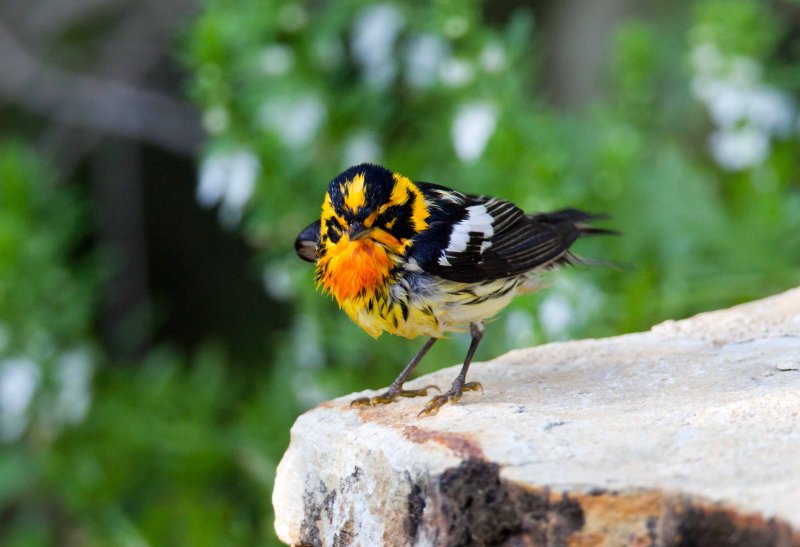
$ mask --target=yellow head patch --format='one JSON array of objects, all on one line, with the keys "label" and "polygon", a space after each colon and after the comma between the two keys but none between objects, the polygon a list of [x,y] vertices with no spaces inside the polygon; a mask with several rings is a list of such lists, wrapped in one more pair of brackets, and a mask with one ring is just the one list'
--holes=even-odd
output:
[{"label": "yellow head patch", "polygon": [[343,185],[342,193],[344,197],[344,204],[350,211],[355,212],[366,204],[366,195],[365,178],[364,173],[357,173],[348,184]]},{"label": "yellow head patch", "polygon": [[393,205],[402,205],[412,200],[412,208],[411,221],[416,232],[420,232],[428,226],[427,220],[429,214],[423,194],[417,186],[408,178],[399,173],[393,173],[394,185],[389,203],[382,207],[384,211]]}]

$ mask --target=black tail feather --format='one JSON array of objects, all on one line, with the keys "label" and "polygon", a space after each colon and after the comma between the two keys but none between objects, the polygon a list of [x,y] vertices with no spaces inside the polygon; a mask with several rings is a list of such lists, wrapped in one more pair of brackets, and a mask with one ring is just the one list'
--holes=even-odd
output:
[{"label": "black tail feather", "polygon": [[[621,235],[620,231],[592,226],[591,222],[599,220],[606,220],[611,217],[606,214],[595,214],[571,208],[548,213],[538,213],[527,216],[530,220],[551,226],[565,237],[573,241],[580,237],[603,235]],[[582,264],[587,265],[610,267],[618,270],[621,266],[609,261],[579,256],[571,252],[567,252],[551,264],[552,269],[562,266]]]},{"label": "black tail feather", "polygon": [[580,224],[575,225],[579,231],[582,236],[604,235],[608,235],[619,236],[623,234],[619,231],[611,229],[601,228]]},{"label": "black tail feather", "polygon": [[572,208],[568,208],[557,211],[546,213],[538,213],[527,215],[531,220],[554,226],[560,231],[573,232],[571,231],[576,230],[580,236],[605,235],[621,235],[621,233],[615,230],[597,227],[590,225],[591,222],[602,220],[607,220],[611,217],[606,214],[600,214],[590,213]]}]

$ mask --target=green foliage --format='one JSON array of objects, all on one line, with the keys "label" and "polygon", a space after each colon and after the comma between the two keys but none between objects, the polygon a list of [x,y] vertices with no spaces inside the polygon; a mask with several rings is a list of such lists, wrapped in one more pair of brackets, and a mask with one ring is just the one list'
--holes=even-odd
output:
[{"label": "green foliage", "polygon": [[738,54],[760,58],[769,53],[774,46],[783,29],[778,16],[766,9],[763,3],[752,0],[735,0],[731,1],[707,0],[696,4],[696,18],[698,22],[693,28],[692,37],[696,41],[717,43],[724,50]]},{"label": "green foliage", "polygon": [[[379,366],[368,341],[359,342],[356,328],[336,320],[337,310],[312,290],[308,267],[290,257],[292,237],[315,216],[328,179],[352,161],[348,146],[365,135],[369,144],[360,158],[378,161],[417,178],[508,197],[529,210],[572,205],[610,212],[625,238],[585,244],[593,252],[633,266],[620,272],[582,272],[572,275],[578,284],[599,285],[602,302],[588,320],[574,321],[559,337],[642,329],[660,320],[728,304],[786,286],[797,245],[785,237],[796,216],[780,147],[791,148],[784,135],[770,158],[755,168],[729,175],[718,168],[705,149],[709,123],[702,106],[692,97],[687,45],[713,41],[725,55],[765,55],[774,44],[776,17],[760,2],[696,2],[692,27],[686,29],[682,16],[670,27],[635,21],[620,28],[612,55],[611,97],[583,114],[566,115],[531,97],[533,28],[528,13],[517,12],[506,27],[492,28],[481,23],[478,4],[380,4],[357,2],[314,4],[274,2],[257,13],[211,1],[197,24],[188,57],[198,76],[192,92],[204,109],[211,134],[210,158],[224,149],[243,150],[258,159],[258,182],[242,228],[253,243],[264,249],[269,273],[284,272],[299,307],[297,324],[316,333],[308,343],[321,345],[316,355],[343,376],[343,368],[355,366],[362,374]],[[464,160],[454,148],[452,133],[461,108],[476,104],[489,110],[496,127],[480,156]],[[359,49],[358,39],[380,25],[389,38],[389,52],[376,75]],[[440,56],[430,75],[410,60],[421,39],[432,38],[427,57]],[[495,333],[484,349],[485,354],[498,353],[510,343]],[[534,297],[514,304],[536,318],[542,299]],[[410,346],[382,339],[380,346],[400,355],[410,353]],[[306,114],[315,120],[301,140],[292,135]],[[542,341],[542,327],[537,319],[524,339],[529,343]],[[782,250],[781,259],[767,259],[765,239]],[[759,178],[770,178],[778,186],[765,193]],[[393,367],[380,377],[389,380]],[[461,348],[450,354],[457,361]]]},{"label": "green foliage", "polygon": [[[84,236],[84,198],[48,184],[48,174],[29,150],[9,143],[0,147],[0,375],[14,365],[35,387],[15,426],[0,420],[5,448],[0,457],[0,501],[8,518],[0,537],[2,544],[243,545],[274,543],[270,497],[275,466],[288,441],[288,429],[298,412],[322,399],[388,383],[422,342],[385,338],[373,342],[313,287],[312,267],[296,259],[291,245],[297,233],[317,216],[327,181],[350,163],[370,159],[420,179],[511,199],[529,211],[571,206],[612,214],[607,224],[625,236],[584,241],[578,252],[618,262],[621,268],[580,268],[558,274],[547,292],[519,299],[489,327],[479,359],[547,340],[644,330],[657,322],[770,294],[797,284],[796,266],[800,257],[800,166],[797,162],[797,117],[791,108],[798,81],[788,76],[796,59],[775,54],[785,31],[779,9],[763,2],[702,0],[674,9],[667,24],[633,20],[616,31],[608,65],[608,93],[583,111],[564,112],[548,104],[536,77],[538,30],[528,12],[515,12],[506,24],[486,25],[479,2],[393,3],[205,0],[181,54],[193,76],[190,90],[211,136],[201,169],[200,200],[207,205],[219,203],[221,220],[259,250],[267,291],[294,306],[291,331],[268,333],[277,357],[258,371],[240,370],[213,342],[194,356],[161,346],[135,366],[113,368],[93,340],[99,265],[75,252]],[[461,360],[467,340],[458,335],[434,347],[421,367],[423,373]],[[92,401],[89,409],[64,404],[65,369],[83,373],[81,388]],[[486,142],[463,143],[488,127]],[[736,108],[718,111],[724,93]]]},{"label": "green foliage", "polygon": [[[2,353],[8,355],[19,352],[39,359],[60,347],[75,343],[89,333],[92,310],[91,283],[78,283],[66,263],[82,219],[74,198],[65,192],[56,192],[48,184],[48,177],[38,166],[32,153],[20,145],[0,144],[0,318],[14,318],[13,322],[4,325],[6,343]],[[86,268],[86,264],[79,264],[78,268]]]},{"label": "green foliage", "polygon": [[[480,353],[485,358],[513,347],[547,340],[645,329],[655,323],[765,295],[796,284],[798,197],[795,128],[780,132],[745,119],[719,129],[732,139],[751,124],[768,143],[765,155],[737,168],[708,147],[713,120],[697,95],[701,77],[712,78],[717,90],[753,92],[739,100],[752,105],[771,82],[756,79],[741,84],[735,71],[769,64],[764,73],[787,71],[786,62],[769,58],[782,31],[778,15],[761,2],[695,2],[689,12],[677,7],[667,25],[635,21],[619,28],[611,55],[608,98],[579,113],[562,113],[538,99],[533,63],[536,32],[528,13],[517,11],[506,26],[490,27],[481,22],[479,4],[380,4],[390,22],[370,20],[394,37],[382,65],[393,69],[377,82],[358,50],[360,23],[377,9],[372,2],[321,3],[274,2],[257,14],[210,0],[197,25],[188,59],[198,76],[192,89],[212,134],[209,158],[223,150],[244,150],[259,160],[258,184],[246,210],[242,230],[264,252],[268,280],[278,274],[289,280],[286,296],[298,304],[293,337],[285,339],[283,357],[295,363],[304,401],[389,382],[418,344],[384,338],[375,344],[344,320],[333,304],[313,291],[310,267],[293,259],[290,245],[296,233],[316,216],[327,181],[355,159],[381,162],[412,177],[511,199],[530,211],[572,205],[610,213],[623,238],[585,242],[580,250],[619,262],[622,270],[601,269],[565,272],[546,293],[519,300],[490,329]],[[484,151],[471,158],[460,157],[454,141],[455,123],[463,109],[476,105],[490,111],[495,125]],[[460,359],[467,343],[457,336],[454,343],[438,345],[422,366],[423,372]],[[434,36],[428,56],[442,55],[431,76],[408,59],[421,38]],[[690,64],[702,46],[717,53],[722,67],[709,76]],[[303,140],[291,137],[305,110],[318,116]],[[368,143],[358,156],[349,149],[359,139]]]},{"label": "green foliage", "polygon": [[84,208],[79,195],[54,185],[34,154],[24,146],[6,143],[0,146],[0,249],[0,430],[0,503],[6,516],[0,539],[3,545],[87,544],[92,545],[245,545],[265,543],[273,536],[269,514],[274,467],[288,440],[288,425],[299,410],[280,392],[288,381],[279,367],[248,379],[228,364],[224,352],[211,346],[190,359],[165,347],[155,350],[142,363],[112,366],[93,341],[94,299],[100,278],[97,261],[80,258],[76,251],[84,235]]},{"label": "green foliage", "polygon": [[47,470],[74,517],[98,544],[134,543],[193,545],[227,544],[232,545],[262,543],[271,533],[264,515],[268,513],[273,471],[287,432],[272,425],[271,416],[284,414],[280,400],[270,397],[269,377],[249,388],[225,368],[224,355],[209,349],[191,361],[191,371],[179,366],[184,359],[167,351],[159,351],[139,366],[136,372],[109,370],[98,379],[95,409],[79,431],[64,437],[55,449]]}]

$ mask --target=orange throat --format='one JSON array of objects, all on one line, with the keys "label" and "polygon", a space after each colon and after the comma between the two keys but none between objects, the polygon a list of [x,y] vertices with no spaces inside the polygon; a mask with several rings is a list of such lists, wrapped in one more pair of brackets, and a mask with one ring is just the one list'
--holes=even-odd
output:
[{"label": "orange throat", "polygon": [[390,275],[392,263],[384,248],[374,242],[369,238],[351,241],[345,236],[322,257],[318,260],[317,269],[318,283],[328,292],[335,297],[340,306],[346,302],[359,296],[369,296],[373,294],[385,284]]}]

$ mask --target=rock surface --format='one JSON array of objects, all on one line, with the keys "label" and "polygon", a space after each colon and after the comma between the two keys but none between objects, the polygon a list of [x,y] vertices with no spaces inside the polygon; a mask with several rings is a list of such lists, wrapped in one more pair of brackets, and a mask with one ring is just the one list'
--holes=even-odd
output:
[{"label": "rock surface", "polygon": [[[470,379],[482,382],[486,393],[466,393],[460,404],[444,406],[436,416],[418,419],[423,397],[371,408],[351,409],[348,403],[360,393],[324,403],[300,417],[292,429],[292,441],[279,467],[273,497],[278,535],[286,543],[320,545],[458,545],[481,544],[534,545],[800,545],[800,288],[770,298],[684,320],[663,323],[646,332],[604,339],[552,344],[513,352],[470,368]],[[459,367],[451,367],[409,383],[417,387],[432,383],[447,389]]]}]

